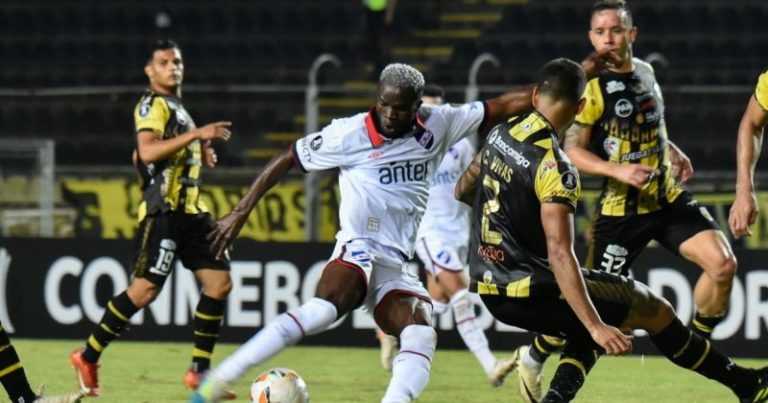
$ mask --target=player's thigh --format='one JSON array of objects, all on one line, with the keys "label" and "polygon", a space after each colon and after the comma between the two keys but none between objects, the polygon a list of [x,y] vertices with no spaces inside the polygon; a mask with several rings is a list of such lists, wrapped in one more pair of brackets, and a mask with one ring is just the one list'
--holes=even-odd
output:
[{"label": "player's thigh", "polygon": [[173,230],[172,221],[170,214],[160,214],[147,216],[140,222],[136,240],[136,249],[132,264],[132,276],[137,279],[143,279],[161,288],[172,271],[178,256],[180,241]]},{"label": "player's thigh", "polygon": [[329,262],[324,269],[316,287],[315,297],[323,299],[332,303],[336,308],[339,317],[362,305],[365,300],[367,292],[367,280],[362,268],[349,263],[337,259]]},{"label": "player's thigh", "polygon": [[440,285],[435,278],[429,271],[425,270],[425,276],[426,286],[429,294],[433,301],[437,301],[445,303],[449,300],[449,296],[444,292]]},{"label": "player's thigh", "polygon": [[613,217],[600,215],[593,222],[592,240],[589,246],[585,267],[589,269],[598,270],[614,274],[628,275],[629,270],[633,261],[654,237],[657,222],[651,214],[646,217],[631,216],[627,217]]},{"label": "player's thigh", "polygon": [[185,268],[192,270],[203,286],[204,295],[217,299],[225,299],[231,290],[232,286],[230,272],[230,262],[228,256],[217,259],[211,248],[211,242],[206,238],[212,228],[214,220],[209,213],[197,214],[190,214],[176,213],[172,222],[176,227],[176,231],[180,233],[180,243],[178,247],[178,254]]}]

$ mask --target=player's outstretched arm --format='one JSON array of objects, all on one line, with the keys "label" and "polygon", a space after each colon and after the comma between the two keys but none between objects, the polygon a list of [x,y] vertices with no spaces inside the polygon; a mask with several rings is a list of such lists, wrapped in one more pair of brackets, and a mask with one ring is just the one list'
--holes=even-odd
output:
[{"label": "player's outstretched arm", "polygon": [[162,139],[161,134],[150,130],[142,130],[137,134],[138,154],[142,161],[146,164],[153,163],[165,160],[178,151],[196,140],[201,140],[206,141],[216,139],[227,140],[231,137],[231,133],[229,129],[231,122],[215,122],[168,139]]},{"label": "player's outstretched arm", "polygon": [[481,169],[481,155],[484,150],[480,150],[476,155],[471,163],[462,175],[457,182],[455,189],[455,198],[460,201],[472,206],[475,198],[477,178],[479,177]]},{"label": "player's outstretched arm", "polygon": [[563,148],[571,160],[576,166],[580,172],[601,176],[610,177],[638,188],[642,188],[644,186],[659,173],[652,167],[640,164],[619,164],[604,160],[589,150],[587,148],[592,131],[592,126],[584,125],[575,122],[566,132]]},{"label": "player's outstretched arm", "polygon": [[264,194],[276,184],[294,164],[290,147],[282,153],[272,158],[261,173],[254,181],[244,197],[238,203],[231,212],[217,220],[208,236],[212,243],[211,247],[217,258],[221,257],[242,228],[251,211]]},{"label": "player's outstretched arm", "polygon": [[573,248],[573,215],[571,207],[565,204],[557,203],[543,203],[541,207],[541,219],[546,238],[549,263],[561,291],[567,302],[582,323],[589,331],[594,341],[604,348],[608,355],[618,355],[628,353],[631,349],[631,338],[621,333],[617,328],[605,324],[601,319],[590,299]]},{"label": "player's outstretched arm", "polygon": [[764,110],[752,95],[739,125],[737,144],[737,170],[736,197],[729,214],[729,226],[734,237],[738,238],[751,235],[749,226],[755,222],[759,211],[755,195],[754,182],[754,170],[760,154],[763,138],[764,127],[768,122],[768,111]]}]

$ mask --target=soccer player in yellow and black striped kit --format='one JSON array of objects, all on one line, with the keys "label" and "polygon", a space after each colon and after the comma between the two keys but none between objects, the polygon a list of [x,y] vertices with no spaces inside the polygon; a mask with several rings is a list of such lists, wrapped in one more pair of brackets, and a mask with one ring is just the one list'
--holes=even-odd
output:
[{"label": "soccer player in yellow and black striped kit", "polygon": [[[700,266],[703,271],[694,289],[694,299],[697,309],[691,327],[703,337],[709,338],[715,326],[722,321],[726,312],[736,268],[736,260],[729,243],[707,210],[677,184],[675,176],[684,183],[693,173],[689,159],[668,139],[664,117],[664,101],[651,65],[632,56],[632,45],[637,35],[630,10],[622,1],[597,1],[592,10],[589,37],[595,50],[613,48],[621,60],[588,82],[585,92],[586,104],[567,133],[563,147],[580,172],[606,177],[592,228],[593,237],[585,264],[586,268],[627,275],[633,261],[651,240],[656,240],[667,249]],[[538,396],[542,364],[551,353],[563,343],[559,339],[537,335],[530,348],[521,349],[520,382],[527,385]]]},{"label": "soccer player in yellow and black striped kit", "polygon": [[580,66],[566,59],[558,59],[546,64],[539,72],[533,98],[535,112],[514,118],[492,129],[479,155],[457,183],[456,194],[462,201],[474,200],[470,253],[471,290],[477,292],[493,316],[505,323],[532,331],[565,338],[567,343],[558,369],[543,402],[566,402],[572,400],[596,360],[598,350],[612,355],[625,354],[631,350],[631,339],[618,330],[643,329],[649,333],[650,339],[669,360],[729,387],[744,402],[768,402],[768,367],[758,370],[744,368],[735,364],[706,339],[686,327],[677,317],[669,302],[654,294],[646,285],[616,274],[580,268],[573,249],[573,216],[580,191],[579,173],[559,146],[559,136],[572,124],[576,112],[586,104],[581,96],[586,81]]},{"label": "soccer player in yellow and black striped kit", "polygon": [[736,196],[729,215],[729,224],[732,234],[738,238],[752,235],[748,227],[755,222],[758,212],[757,201],[755,196],[754,175],[755,166],[760,154],[763,138],[764,128],[768,123],[768,70],[760,75],[753,95],[750,99],[739,126],[737,145],[737,173]]},{"label": "soccer player in yellow and black striped kit", "polygon": [[101,320],[87,340],[85,347],[74,351],[69,360],[75,368],[82,388],[92,396],[98,396],[101,392],[98,380],[98,361],[104,349],[119,335],[133,315],[156,298],[179,258],[202,284],[203,290],[194,314],[194,346],[191,366],[184,378],[185,387],[195,388],[210,365],[210,359],[223,319],[226,298],[231,288],[229,259],[216,259],[206,238],[214,222],[200,196],[201,166],[214,167],[217,157],[210,146],[211,140],[228,140],[231,135],[229,122],[217,122],[198,128],[182,104],[181,89],[184,67],[180,49],[174,41],[160,40],[150,44],[145,69],[150,86],[134,109],[136,139],[137,143],[134,161],[139,171],[143,196],[139,211],[138,247],[134,260],[132,281],[128,289],[111,299]]}]

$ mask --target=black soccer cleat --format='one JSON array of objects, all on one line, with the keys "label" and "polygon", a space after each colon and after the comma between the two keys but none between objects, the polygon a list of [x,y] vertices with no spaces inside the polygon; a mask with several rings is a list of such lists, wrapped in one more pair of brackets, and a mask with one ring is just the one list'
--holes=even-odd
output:
[{"label": "black soccer cleat", "polygon": [[757,383],[753,392],[749,397],[740,399],[740,403],[753,403],[768,402],[768,366],[755,371]]}]

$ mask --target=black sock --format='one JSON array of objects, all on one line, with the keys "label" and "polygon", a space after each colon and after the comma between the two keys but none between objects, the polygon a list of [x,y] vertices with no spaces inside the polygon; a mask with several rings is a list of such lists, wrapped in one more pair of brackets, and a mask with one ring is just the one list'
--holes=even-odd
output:
[{"label": "black sock", "polygon": [[561,359],[556,372],[550,384],[549,391],[542,402],[569,402],[575,398],[576,394],[584,384],[585,378],[596,362],[597,358],[595,351],[589,348],[577,348],[566,348],[566,351],[561,355]]},{"label": "black sock", "polygon": [[701,336],[706,339],[711,339],[711,336],[714,329],[719,323],[723,321],[725,315],[713,316],[706,316],[697,311],[695,315],[691,324],[692,330],[697,333]]},{"label": "black sock", "polygon": [[696,372],[708,378],[715,380],[732,389],[737,396],[744,397],[749,395],[754,388],[756,381],[754,372],[741,367],[736,364],[708,341],[684,326],[676,317],[667,327],[657,334],[650,337],[651,340],[662,353],[671,361],[677,365]]},{"label": "black sock", "polygon": [[86,345],[83,355],[84,360],[91,363],[96,363],[99,359],[101,354],[111,341],[118,337],[126,325],[129,319],[139,310],[130,299],[126,291],[110,299],[100,322],[88,339]]},{"label": "black sock", "polygon": [[192,369],[196,372],[202,372],[207,371],[210,367],[210,361],[220,330],[225,307],[225,302],[202,294],[195,312],[195,321],[194,344],[192,363]]},{"label": "black sock", "polygon": [[2,325],[0,323],[0,381],[13,402],[33,402],[36,397],[30,386],[24,370],[16,351]]},{"label": "black sock", "polygon": [[561,348],[565,343],[564,339],[539,334],[538,333],[531,344],[530,352],[529,353],[533,359],[540,363],[544,363],[550,355]]}]

